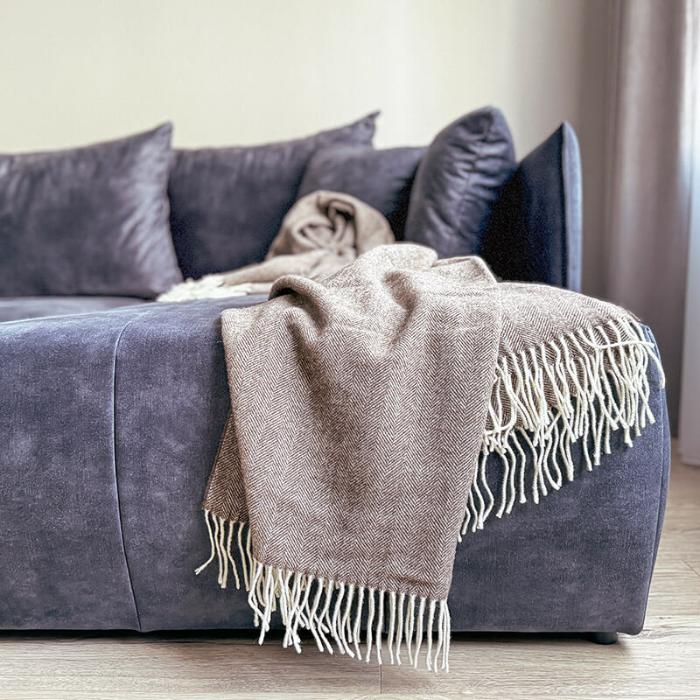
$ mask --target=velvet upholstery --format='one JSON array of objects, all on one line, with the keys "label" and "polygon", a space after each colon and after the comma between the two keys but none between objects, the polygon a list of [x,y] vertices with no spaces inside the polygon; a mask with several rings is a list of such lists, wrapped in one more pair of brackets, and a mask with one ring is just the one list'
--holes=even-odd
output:
[{"label": "velvet upholstery", "polygon": [[171,230],[180,266],[185,276],[196,278],[208,273],[231,270],[263,259],[285,215],[295,200],[307,162],[316,150],[333,144],[370,145],[374,136],[376,112],[349,125],[296,140],[249,147],[209,148],[177,151],[169,186],[171,206]]},{"label": "velvet upholstery", "polygon": [[497,276],[512,280],[542,282],[579,291],[581,283],[582,207],[581,163],[578,144],[574,129],[565,122],[547,139],[523,159],[495,206],[481,253]]},{"label": "velvet upholstery", "polygon": [[394,234],[400,241],[403,237],[411,190],[418,165],[426,150],[422,147],[407,147],[377,150],[369,147],[357,147],[338,145],[320,150],[309,160],[298,194],[299,198],[317,190],[325,190],[347,193],[363,201],[381,212],[387,219]]},{"label": "velvet upholstery", "polygon": [[172,159],[170,147],[172,125],[166,124],[149,132],[118,140],[75,149],[32,154],[0,155],[0,296],[57,295],[108,295],[154,297],[182,279],[176,260],[168,223],[169,208],[166,190]]},{"label": "velvet upholstery", "polygon": [[[0,539],[0,557],[6,564],[6,575],[0,578],[0,628],[127,628],[140,630],[251,627],[251,615],[242,592],[218,590],[214,568],[195,578],[193,570],[208,555],[208,540],[199,505],[229,406],[219,316],[224,308],[262,301],[261,297],[169,304],[149,304],[97,313],[0,324],[0,363],[14,371],[0,373],[0,420],[5,438],[0,444],[0,506],[5,534]],[[664,505],[669,455],[664,396],[653,377],[651,403],[658,420],[627,450],[615,438],[613,451],[593,473],[585,472],[537,505],[518,505],[510,516],[491,520],[483,531],[468,535],[458,549],[451,595],[453,630],[574,631],[640,631]]]},{"label": "velvet upholstery", "polygon": [[0,554],[6,565],[0,580],[0,619],[4,628],[91,628],[98,621],[106,627],[129,628],[139,626],[124,553],[114,459],[113,377],[115,348],[123,325],[122,317],[108,313],[0,323],[0,394],[0,511],[2,519]]},{"label": "velvet upholstery", "polygon": [[515,157],[510,131],[500,110],[489,106],[464,115],[443,129],[433,140],[421,162],[414,181],[404,235],[405,240],[430,246],[443,258],[478,253],[495,203],[515,168]]},{"label": "velvet upholstery", "polygon": [[88,296],[39,296],[35,297],[0,297],[0,322],[89,312],[146,303],[145,301],[134,297]]}]

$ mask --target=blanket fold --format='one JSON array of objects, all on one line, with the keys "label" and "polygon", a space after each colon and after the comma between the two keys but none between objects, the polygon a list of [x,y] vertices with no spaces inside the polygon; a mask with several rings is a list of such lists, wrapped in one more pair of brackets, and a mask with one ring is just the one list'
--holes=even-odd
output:
[{"label": "blanket fold", "polygon": [[[570,447],[580,440],[588,470],[609,450],[610,431],[623,430],[627,445],[654,418],[648,407],[647,363],[659,360],[636,319],[619,307],[564,290],[535,285],[498,283],[481,259],[473,257],[439,260],[432,249],[410,244],[375,248],[323,281],[287,275],[274,282],[268,304],[223,312],[222,324],[232,408],[203,502],[211,544],[210,557],[196,572],[217,561],[220,586],[244,584],[262,641],[277,609],[285,627],[284,644],[300,649],[300,629],[309,630],[319,649],[361,658],[417,665],[423,657],[428,668],[448,670],[450,619],[447,603],[456,545],[464,535],[482,528],[489,517],[510,513],[516,502],[537,501],[577,475]],[[487,474],[486,457],[499,454],[503,472]]]},{"label": "blanket fold", "polygon": [[249,294],[268,294],[274,281],[283,275],[292,274],[316,279],[330,275],[351,262],[358,256],[377,246],[393,243],[395,239],[384,216],[372,207],[348,194],[326,191],[316,191],[300,199],[290,210],[283,220],[280,230],[272,243],[264,261],[233,271],[208,275],[198,280],[187,280],[161,295],[157,300],[165,302]]}]

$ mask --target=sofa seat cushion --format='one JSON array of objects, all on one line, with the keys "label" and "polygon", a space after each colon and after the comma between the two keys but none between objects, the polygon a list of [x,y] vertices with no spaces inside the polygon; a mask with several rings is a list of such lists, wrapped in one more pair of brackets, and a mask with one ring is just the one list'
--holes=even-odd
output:
[{"label": "sofa seat cushion", "polygon": [[[264,301],[264,295],[182,303],[152,303],[89,313],[23,320],[0,326],[0,561],[9,563],[0,577],[0,628],[113,629],[151,629],[161,623],[157,611],[161,595],[172,602],[166,613],[175,625],[185,624],[190,611],[198,610],[202,627],[211,627],[228,614],[232,598],[192,573],[201,560],[204,525],[199,504],[230,405],[219,319],[223,310]],[[153,529],[167,534],[165,548]]]},{"label": "sofa seat cushion", "polygon": [[[220,591],[211,567],[198,578],[193,572],[208,556],[209,540],[200,504],[230,406],[220,319],[223,309],[250,305],[266,298],[251,296],[177,303],[153,303],[87,314],[20,321],[0,326],[0,560],[6,564],[0,577],[0,629],[201,629],[250,627],[252,617],[244,591]],[[573,632],[611,630],[637,633],[641,628],[664,502],[669,443],[663,393],[653,367],[650,379],[652,411],[658,420],[626,451],[619,431],[612,436],[612,452],[594,472],[586,472],[540,502],[517,505],[517,513],[493,521],[458,547],[450,602],[453,630]],[[580,448],[571,455],[580,464]],[[490,467],[497,473],[498,456]]]},{"label": "sofa seat cushion", "polygon": [[133,297],[109,296],[32,296],[28,297],[0,297],[0,322],[11,321],[52,316],[58,316],[104,310],[119,307],[149,303],[144,300]]}]

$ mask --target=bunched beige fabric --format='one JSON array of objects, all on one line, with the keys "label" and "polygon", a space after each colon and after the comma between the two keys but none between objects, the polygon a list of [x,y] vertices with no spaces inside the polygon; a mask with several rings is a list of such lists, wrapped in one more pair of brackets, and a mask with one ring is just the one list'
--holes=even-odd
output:
[{"label": "bunched beige fabric", "polygon": [[264,261],[231,272],[208,275],[198,281],[189,280],[176,286],[158,298],[161,302],[184,301],[202,298],[236,296],[248,294],[267,294],[278,277],[289,274],[300,275],[314,279],[328,276],[354,260],[360,255],[380,245],[393,243],[395,239],[386,219],[379,211],[348,194],[326,191],[316,191],[300,199],[290,210],[283,220],[280,230],[273,241]]},{"label": "bunched beige fabric", "polygon": [[[222,588],[232,578],[246,588],[262,641],[277,610],[286,628],[284,644],[300,649],[299,629],[309,629],[319,648],[362,658],[426,664],[430,669],[448,669],[450,619],[447,604],[455,550],[461,535],[482,528],[489,515],[509,513],[516,501],[537,500],[576,475],[570,445],[583,441],[586,469],[598,463],[613,430],[622,430],[628,444],[653,417],[648,406],[647,363],[658,359],[636,320],[617,306],[559,289],[535,285],[498,283],[479,257],[439,260],[433,250],[409,244],[378,247],[327,279],[315,281],[291,275],[275,281],[268,304],[224,312],[222,322],[232,409],[203,501],[211,542],[211,555],[198,572],[216,559]],[[486,469],[486,456],[497,452],[504,466],[498,491]],[[363,620],[367,630],[360,648]]]}]

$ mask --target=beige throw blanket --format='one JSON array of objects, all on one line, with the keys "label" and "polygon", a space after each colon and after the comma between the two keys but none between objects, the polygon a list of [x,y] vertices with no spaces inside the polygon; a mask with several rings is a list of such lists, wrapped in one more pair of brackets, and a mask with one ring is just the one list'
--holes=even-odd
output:
[{"label": "beige throw blanket", "polygon": [[317,191],[302,198],[289,211],[263,262],[251,265],[231,272],[208,275],[199,280],[189,280],[176,286],[159,297],[158,301],[168,302],[207,298],[269,293],[272,284],[277,278],[287,274],[301,275],[314,279],[329,275],[353,261],[359,255],[379,245],[391,243],[395,240],[388,223],[381,213],[363,202],[347,194],[325,191]]},{"label": "beige throw blanket", "polygon": [[[309,630],[319,649],[360,657],[447,669],[450,631],[447,602],[456,544],[466,532],[481,529],[488,518],[509,513],[516,502],[537,501],[577,475],[571,449],[576,441],[582,443],[585,469],[591,469],[609,449],[610,431],[621,430],[628,445],[653,418],[649,408],[648,362],[659,362],[637,321],[621,308],[564,290],[529,284],[498,283],[479,257],[439,260],[429,248],[406,244],[377,248],[322,282],[291,276],[278,279],[267,304],[223,312],[223,328],[232,410],[206,492],[204,509],[212,545],[208,564],[217,560],[220,585],[244,585],[262,640],[277,610],[285,627],[284,644],[300,648],[300,629]],[[485,459],[494,452],[500,457],[501,472],[490,473]]]}]

